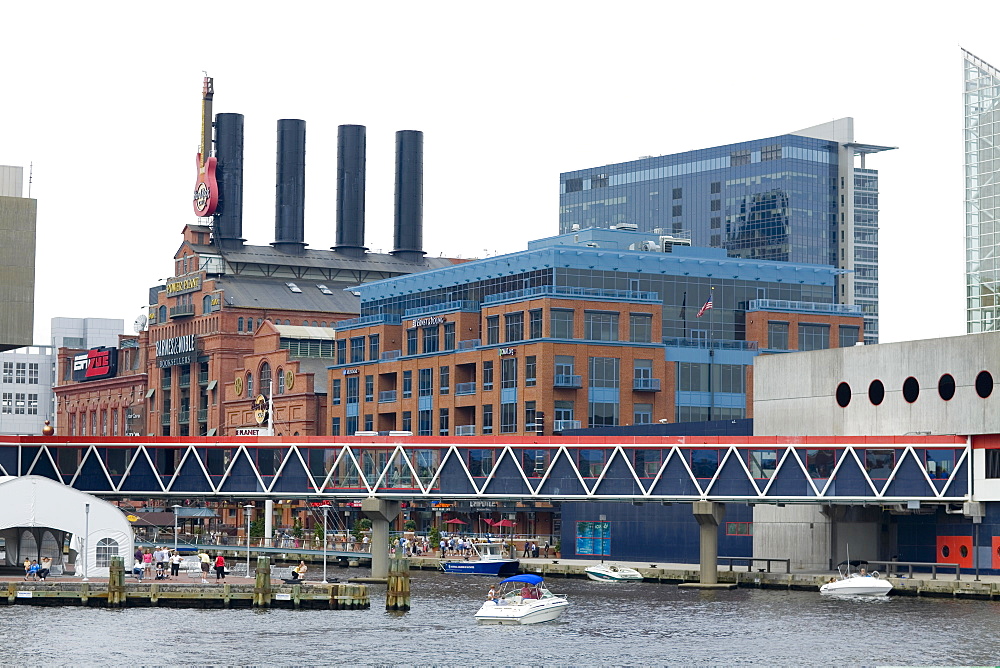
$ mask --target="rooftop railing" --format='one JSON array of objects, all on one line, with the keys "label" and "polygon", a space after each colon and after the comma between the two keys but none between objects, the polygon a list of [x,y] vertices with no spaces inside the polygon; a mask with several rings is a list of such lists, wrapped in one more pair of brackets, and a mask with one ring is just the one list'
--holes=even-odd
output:
[{"label": "rooftop railing", "polygon": [[332,328],[338,331],[364,326],[383,324],[394,325],[401,324],[401,319],[398,314],[388,313],[369,315],[336,322]]},{"label": "rooftop railing", "polygon": [[801,312],[836,315],[849,315],[860,316],[862,312],[861,305],[822,303],[784,300],[758,299],[748,301],[747,311],[776,311]]},{"label": "rooftop railing", "polygon": [[481,309],[480,303],[473,300],[455,300],[447,302],[406,309],[404,312],[404,317],[409,318],[424,315],[454,311],[475,312],[479,312]]},{"label": "rooftop railing", "polygon": [[661,300],[658,293],[645,291],[617,290],[564,286],[544,285],[485,296],[482,304],[489,304],[545,295],[575,297],[588,297],[608,299],[653,302],[658,304]]},{"label": "rooftop railing", "polygon": [[663,344],[668,347],[695,348],[733,350],[757,350],[758,346],[756,341],[731,340],[727,339],[710,339],[677,337],[663,338]]}]

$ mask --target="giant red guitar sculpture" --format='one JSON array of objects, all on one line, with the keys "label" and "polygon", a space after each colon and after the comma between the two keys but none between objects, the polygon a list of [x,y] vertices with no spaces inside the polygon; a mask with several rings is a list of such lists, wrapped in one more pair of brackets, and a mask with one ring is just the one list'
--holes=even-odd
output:
[{"label": "giant red guitar sculpture", "polygon": [[195,214],[200,217],[208,217],[214,213],[218,204],[218,189],[216,176],[217,158],[213,157],[207,157],[211,149],[212,131],[212,99],[214,94],[213,79],[207,76],[204,78],[202,111],[202,139],[199,152],[196,159],[196,164],[198,172],[193,200],[193,206]]}]

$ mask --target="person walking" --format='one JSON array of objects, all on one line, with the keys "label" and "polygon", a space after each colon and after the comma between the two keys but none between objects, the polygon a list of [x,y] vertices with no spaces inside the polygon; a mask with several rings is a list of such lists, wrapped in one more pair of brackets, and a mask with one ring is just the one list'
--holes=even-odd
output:
[{"label": "person walking", "polygon": [[182,563],[183,559],[179,553],[180,552],[174,552],[169,559],[170,563],[171,578],[179,575],[180,564]]},{"label": "person walking", "polygon": [[531,556],[530,547],[530,543],[527,541],[525,541],[524,544],[522,557],[529,557]]},{"label": "person walking", "polygon": [[145,572],[145,577],[151,577],[152,567],[153,563],[153,559],[152,554],[149,549],[143,550],[142,560]]},{"label": "person walking", "polygon": [[225,560],[223,555],[220,552],[216,557],[215,561],[216,579],[217,583],[220,579],[225,583]]},{"label": "person walking", "polygon": [[211,563],[211,560],[208,554],[203,550],[198,555],[200,561],[200,565],[202,573],[202,583],[207,583],[207,580]]}]

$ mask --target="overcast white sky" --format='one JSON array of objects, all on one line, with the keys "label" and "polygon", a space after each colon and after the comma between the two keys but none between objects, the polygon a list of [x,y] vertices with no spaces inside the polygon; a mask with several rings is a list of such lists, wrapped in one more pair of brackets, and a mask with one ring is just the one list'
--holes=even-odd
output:
[{"label": "overcast white sky", "polygon": [[0,125],[0,164],[35,165],[31,195],[39,201],[35,340],[46,344],[52,316],[124,318],[127,332],[146,301],[148,287],[169,275],[183,225],[194,220],[190,204],[199,134],[202,69],[215,78],[215,111],[246,115],[244,236],[254,245],[273,242],[276,120],[289,117],[307,120],[306,239],[312,249],[334,245],[337,125],[350,123],[367,125],[367,245],[373,250],[391,251],[394,132],[404,128],[425,132],[425,251],[467,257],[523,250],[528,240],[556,234],[558,227],[558,174],[569,170],[777,135],[845,116],[854,116],[857,141],[900,147],[868,159],[881,172],[881,340],[892,341],[964,334],[961,46],[1000,66],[1000,3],[746,3],[591,2],[423,3],[49,2],[38,0],[4,6],[5,92]]}]

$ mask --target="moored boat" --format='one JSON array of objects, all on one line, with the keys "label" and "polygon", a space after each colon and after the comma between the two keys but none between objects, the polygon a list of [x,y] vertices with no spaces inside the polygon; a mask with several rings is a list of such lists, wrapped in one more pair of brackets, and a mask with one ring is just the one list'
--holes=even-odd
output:
[{"label": "moored boat", "polygon": [[505,553],[505,546],[501,543],[472,542],[471,547],[474,553],[474,558],[454,559],[445,560],[440,563],[441,568],[446,572],[468,574],[498,576],[511,575],[517,572],[520,560],[507,557]]},{"label": "moored boat", "polygon": [[585,573],[589,579],[596,581],[607,582],[641,582],[644,578],[637,570],[615,564],[608,564],[602,563],[594,565],[585,568]]},{"label": "moored boat", "polygon": [[893,586],[890,582],[880,577],[877,571],[868,574],[864,568],[857,572],[850,572],[850,565],[845,569],[839,568],[839,576],[824,584],[820,588],[820,594],[837,595],[850,595],[883,596],[888,594],[892,590]]},{"label": "moored boat", "polygon": [[550,592],[544,585],[543,578],[533,574],[521,574],[506,579],[501,582],[495,598],[488,599],[474,616],[479,624],[521,625],[545,622],[554,620],[561,616],[569,606],[567,596]]}]

